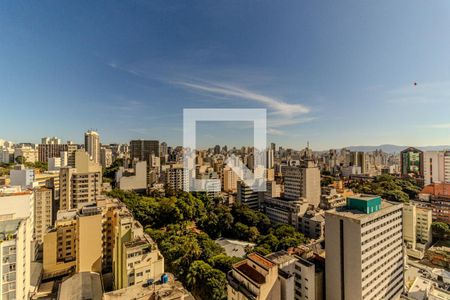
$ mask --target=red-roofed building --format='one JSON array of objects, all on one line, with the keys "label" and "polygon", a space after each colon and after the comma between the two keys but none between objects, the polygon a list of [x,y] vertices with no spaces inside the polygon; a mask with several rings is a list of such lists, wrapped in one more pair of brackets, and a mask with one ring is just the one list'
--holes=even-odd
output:
[{"label": "red-roofed building", "polygon": [[423,200],[429,201],[432,209],[433,215],[433,221],[437,221],[444,222],[450,225],[450,183],[434,183],[424,187],[419,196]]}]

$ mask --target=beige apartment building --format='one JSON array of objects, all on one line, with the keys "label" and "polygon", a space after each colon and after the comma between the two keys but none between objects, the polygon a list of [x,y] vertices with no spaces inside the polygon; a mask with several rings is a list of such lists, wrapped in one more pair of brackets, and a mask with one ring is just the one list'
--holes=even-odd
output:
[{"label": "beige apartment building", "polygon": [[35,238],[37,242],[41,244],[43,241],[43,237],[49,227],[50,228],[52,225],[52,213],[53,205],[52,194],[52,190],[44,187],[45,188],[39,188],[34,190],[35,196],[34,206],[35,210],[34,212],[35,216]]},{"label": "beige apartment building", "polygon": [[402,222],[402,204],[394,203],[382,200],[379,196],[361,195],[348,197],[346,207],[325,212],[326,278],[326,299],[333,300],[356,299],[398,299],[403,291],[404,274],[403,276],[404,264],[403,235]]},{"label": "beige apartment building", "polygon": [[421,260],[424,256],[426,248],[431,244],[432,240],[431,223],[432,225],[432,210],[424,207],[419,207],[413,204],[404,204],[403,211],[403,236],[406,248],[406,253],[410,256]]},{"label": "beige apartment building", "polygon": [[133,285],[143,283],[150,279],[156,280],[160,278],[164,271],[164,259],[156,245],[149,236],[145,234],[142,225],[136,221],[123,203],[116,199],[102,197],[97,200],[96,204],[85,206],[79,209],[74,209],[58,212],[58,218],[53,229],[44,236],[44,278],[54,277],[58,275],[83,272],[112,273],[114,289],[119,289]]},{"label": "beige apartment building", "polygon": [[235,172],[230,168],[226,166],[223,170],[223,191],[226,192],[233,193],[237,192],[237,183],[239,179]]},{"label": "beige apartment building", "polygon": [[305,199],[311,204],[317,207],[319,206],[321,197],[320,178],[320,171],[316,164],[311,160],[304,160],[300,166],[286,166],[284,170],[284,198],[288,200],[298,200],[301,198]]},{"label": "beige apartment building", "polygon": [[101,209],[95,206],[86,206],[79,210],[75,209],[58,212],[58,218],[54,226],[44,237],[43,266],[44,278],[50,278],[56,276],[73,272],[101,272],[102,268],[103,245],[102,244],[102,218]]}]

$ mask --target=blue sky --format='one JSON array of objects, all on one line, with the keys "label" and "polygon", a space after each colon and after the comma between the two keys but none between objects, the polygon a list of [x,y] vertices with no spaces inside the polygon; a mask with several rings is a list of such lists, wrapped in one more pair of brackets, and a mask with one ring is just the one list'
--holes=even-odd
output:
[{"label": "blue sky", "polygon": [[[182,108],[268,108],[269,140],[287,147],[301,148],[309,141],[315,150],[354,145],[374,145],[386,143],[417,145],[450,144],[450,4],[449,0],[311,1],[253,1],[237,0],[215,1],[156,1],[3,1],[0,5],[0,91],[1,116],[0,138],[16,141],[38,142],[40,137],[50,135],[82,142],[84,131],[93,127],[99,131],[103,142],[126,142],[133,138],[157,138],[170,144],[182,144]],[[198,131],[205,136],[198,138],[205,144],[247,144],[248,130],[221,124],[212,124]]]}]

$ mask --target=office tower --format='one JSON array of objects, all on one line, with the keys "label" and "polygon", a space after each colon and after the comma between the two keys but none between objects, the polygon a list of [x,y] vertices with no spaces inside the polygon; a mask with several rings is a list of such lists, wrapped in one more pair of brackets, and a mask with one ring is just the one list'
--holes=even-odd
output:
[{"label": "office tower", "polygon": [[85,149],[86,151],[89,155],[91,160],[95,163],[101,164],[100,163],[100,137],[99,135],[96,131],[90,130],[85,133]]},{"label": "office tower", "polygon": [[151,154],[155,154],[153,155],[158,156],[160,155],[159,141],[155,140],[133,140],[131,141],[130,142],[130,156],[131,160],[135,160],[136,159],[142,161],[148,161]]},{"label": "office tower", "polygon": [[240,179],[237,183],[237,200],[239,204],[244,204],[250,207],[251,209],[258,210],[260,205],[259,193],[254,191],[242,181]]},{"label": "office tower", "polygon": [[119,167],[119,169],[116,173],[115,180],[117,184],[119,189],[127,191],[145,192],[147,189],[147,163],[144,161],[135,161],[134,164],[134,168],[130,170],[123,167]]},{"label": "office tower", "polygon": [[22,189],[24,189],[32,187],[35,176],[34,169],[28,169],[23,166],[25,165],[18,165],[13,168],[15,169],[10,170],[10,185],[13,186],[21,186]]},{"label": "office tower", "polygon": [[103,168],[107,168],[110,167],[113,161],[112,150],[112,149],[107,148],[103,147],[101,148],[100,159],[100,163]]},{"label": "office tower", "polygon": [[284,196],[287,200],[296,200],[303,198],[316,207],[318,207],[320,203],[321,192],[320,181],[320,171],[316,164],[311,160],[306,160],[299,166],[286,166],[284,170],[285,187]]},{"label": "office tower", "polygon": [[423,178],[424,172],[424,160],[423,153],[421,150],[411,147],[410,147],[400,152],[401,175],[404,176],[415,175],[413,176]]},{"label": "office tower", "polygon": [[252,253],[248,255],[246,259],[233,265],[232,268],[227,277],[228,282],[227,289],[228,300],[241,300],[252,299],[256,300],[275,299],[281,299],[281,284],[279,280],[279,270],[277,264],[262,256],[256,253]]},{"label": "office tower", "polygon": [[61,144],[61,140],[59,138],[55,137],[45,137],[41,139],[41,144]]},{"label": "office tower", "polygon": [[162,142],[160,146],[160,157],[164,157],[163,158],[167,155],[168,155],[168,146],[166,142]]},{"label": "office tower", "polygon": [[35,238],[39,244],[43,242],[43,237],[49,227],[50,228],[52,225],[52,219],[53,207],[52,190],[44,187],[40,188],[34,189],[35,197],[34,206],[35,222]]},{"label": "office tower", "polygon": [[418,259],[422,259],[425,251],[432,241],[432,234],[431,230],[432,218],[432,210],[424,207],[419,207],[414,204],[404,204],[403,209],[403,236],[406,248],[406,253],[410,256]]},{"label": "office tower", "polygon": [[80,172],[74,168],[66,167],[60,169],[60,209],[65,210],[75,208],[95,202],[98,197],[100,196],[102,187],[102,176],[101,172]]},{"label": "office tower", "polygon": [[326,298],[331,300],[356,299],[398,299],[403,290],[404,279],[403,274],[404,265],[403,244],[402,213],[402,204],[394,203],[382,200],[380,196],[361,195],[348,198],[346,207],[325,212],[326,278]]},{"label": "office tower", "polygon": [[31,245],[33,232],[32,232],[29,218],[15,218],[11,216],[0,216],[0,276],[1,280],[0,291],[0,299],[7,300],[19,299],[24,300],[28,300],[31,289],[30,285],[32,252]]}]

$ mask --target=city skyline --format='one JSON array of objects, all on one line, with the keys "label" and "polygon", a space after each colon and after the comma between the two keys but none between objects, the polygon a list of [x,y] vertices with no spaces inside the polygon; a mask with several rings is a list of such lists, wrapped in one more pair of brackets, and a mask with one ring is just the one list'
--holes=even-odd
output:
[{"label": "city skyline", "polygon": [[[224,2],[206,3],[198,0],[191,3],[158,1],[150,3],[136,1],[117,5],[91,4],[88,9],[77,3],[58,4],[47,2],[26,6],[16,3],[5,4],[0,13],[0,32],[8,42],[0,45],[3,66],[0,70],[0,98],[2,102],[19,105],[25,122],[15,123],[15,133],[0,132],[2,138],[15,141],[31,141],[36,136],[55,135],[80,142],[78,128],[97,128],[106,143],[128,141],[136,138],[165,140],[171,144],[182,145],[182,108],[268,108],[269,140],[286,147],[301,148],[308,140],[317,149],[339,148],[351,145],[395,144],[400,145],[446,145],[450,127],[447,112],[450,107],[450,74],[446,64],[450,59],[450,41],[444,37],[450,24],[448,14],[450,3],[436,0],[433,4],[411,1],[342,4],[328,3],[304,3],[289,1],[278,4],[266,1],[254,2]],[[14,115],[4,115],[4,122],[14,122]],[[29,124],[33,122],[38,124],[31,133]]]}]

